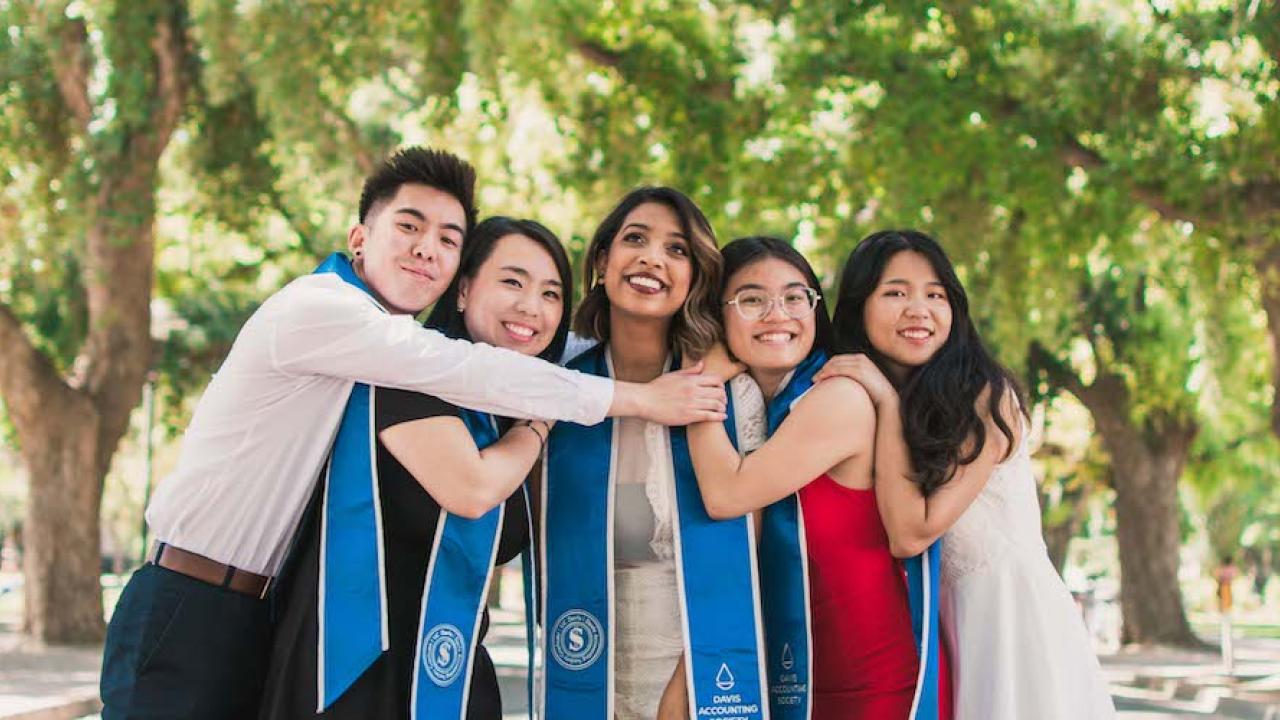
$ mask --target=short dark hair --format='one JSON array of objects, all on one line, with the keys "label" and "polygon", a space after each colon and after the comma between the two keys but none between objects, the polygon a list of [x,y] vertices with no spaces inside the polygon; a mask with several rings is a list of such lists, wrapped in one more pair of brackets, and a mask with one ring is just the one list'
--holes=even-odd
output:
[{"label": "short dark hair", "polygon": [[[810,354],[816,351],[830,352],[833,344],[832,324],[819,279],[807,259],[798,251],[784,240],[769,236],[750,236],[736,239],[723,247],[721,253],[724,259],[724,279],[721,290],[721,295],[727,289],[733,275],[747,266],[768,258],[774,258],[792,265],[804,276],[809,287],[819,294],[814,313],[815,321],[815,338]],[[717,303],[718,318],[723,325],[725,304]]]},{"label": "short dark hair", "polygon": [[701,356],[720,338],[720,327],[715,315],[722,272],[722,261],[713,229],[701,209],[683,193],[670,187],[641,186],[626,194],[598,227],[584,255],[584,297],[574,320],[574,328],[578,334],[605,343],[610,340],[610,304],[603,284],[597,284],[597,262],[605,256],[628,215],[639,206],[649,203],[665,205],[673,211],[689,243],[692,274],[690,291],[683,305],[672,320],[668,339],[671,348],[682,355]]},{"label": "short dark hair", "polygon": [[563,312],[551,343],[537,357],[557,363],[564,351],[568,336],[573,298],[573,287],[570,261],[562,244],[555,234],[537,221],[495,215],[484,220],[468,233],[461,254],[458,271],[453,280],[434,306],[426,321],[426,326],[438,329],[449,337],[471,340],[462,314],[457,308],[461,281],[465,278],[473,278],[491,255],[499,240],[509,235],[518,235],[528,238],[543,248],[550,254],[562,284]]},{"label": "short dark hair", "polygon": [[466,161],[448,151],[418,146],[411,146],[400,149],[385,158],[364,182],[359,205],[359,223],[365,223],[376,206],[393,198],[404,184],[419,184],[434,188],[453,196],[462,205],[468,230],[476,224],[477,214],[474,199],[476,175],[474,168]]}]

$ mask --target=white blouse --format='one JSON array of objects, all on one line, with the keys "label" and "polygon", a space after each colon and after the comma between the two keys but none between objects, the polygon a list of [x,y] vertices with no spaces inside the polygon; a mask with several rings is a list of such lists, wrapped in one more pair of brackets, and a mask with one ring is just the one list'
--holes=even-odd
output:
[{"label": "white blouse", "polygon": [[412,316],[387,314],[367,295],[330,273],[300,277],[266,300],[243,326],[226,360],[210,382],[185,434],[177,467],[160,485],[145,515],[157,539],[249,571],[273,576],[277,571],[328,454],[351,389],[356,382],[429,393],[457,405],[506,416],[556,418],[586,424],[600,422],[612,402],[613,381],[571,371],[512,351],[450,339],[422,327]]}]

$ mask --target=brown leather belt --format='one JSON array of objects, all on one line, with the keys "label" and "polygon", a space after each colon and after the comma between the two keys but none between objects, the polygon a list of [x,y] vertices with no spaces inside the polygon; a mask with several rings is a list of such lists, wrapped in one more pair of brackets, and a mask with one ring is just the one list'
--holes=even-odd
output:
[{"label": "brown leather belt", "polygon": [[150,560],[153,564],[213,585],[229,589],[239,593],[264,599],[271,584],[271,578],[227,565],[198,554],[158,541],[153,547]]}]

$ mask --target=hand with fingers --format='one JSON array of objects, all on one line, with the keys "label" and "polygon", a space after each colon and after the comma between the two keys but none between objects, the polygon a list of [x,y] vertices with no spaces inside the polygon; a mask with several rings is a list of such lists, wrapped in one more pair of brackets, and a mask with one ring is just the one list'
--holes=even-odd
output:
[{"label": "hand with fingers", "polygon": [[846,377],[854,380],[865,388],[874,405],[878,408],[883,402],[896,400],[897,392],[893,385],[871,358],[864,354],[846,354],[832,357],[814,377],[815,383],[834,377]]},{"label": "hand with fingers", "polygon": [[722,382],[726,383],[746,370],[746,365],[738,361],[731,356],[726,346],[721,342],[716,342],[701,359],[686,358],[684,362],[686,368],[698,362],[702,363],[703,372],[720,378]]},{"label": "hand with fingers", "polygon": [[725,419],[726,399],[722,380],[717,376],[704,372],[704,363],[698,362],[679,371],[667,373],[641,387],[641,410],[639,416],[651,421],[670,426],[676,426],[708,421],[721,421]]}]

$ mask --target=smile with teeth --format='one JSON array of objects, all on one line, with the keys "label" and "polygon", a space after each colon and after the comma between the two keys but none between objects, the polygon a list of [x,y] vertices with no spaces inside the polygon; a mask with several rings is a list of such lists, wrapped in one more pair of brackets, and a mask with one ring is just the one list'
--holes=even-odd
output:
[{"label": "smile with teeth", "polygon": [[763,333],[756,336],[757,340],[763,343],[770,344],[784,344],[788,343],[796,337],[794,333],[778,331],[776,332]]},{"label": "smile with teeth", "polygon": [[664,289],[665,285],[657,279],[647,275],[630,275],[625,278],[631,286],[647,291],[659,291]]},{"label": "smile with teeth", "polygon": [[529,326],[508,322],[503,322],[502,325],[511,334],[523,339],[530,339],[537,334],[535,330]]},{"label": "smile with teeth", "polygon": [[925,340],[929,338],[934,334],[932,330],[921,328],[909,328],[899,331],[899,335],[910,340]]}]

